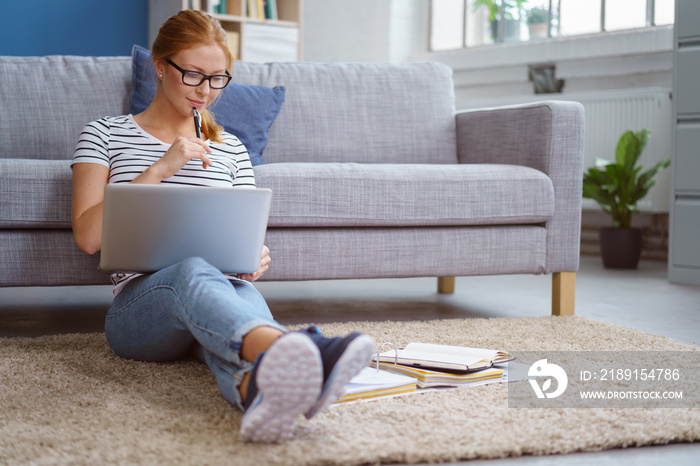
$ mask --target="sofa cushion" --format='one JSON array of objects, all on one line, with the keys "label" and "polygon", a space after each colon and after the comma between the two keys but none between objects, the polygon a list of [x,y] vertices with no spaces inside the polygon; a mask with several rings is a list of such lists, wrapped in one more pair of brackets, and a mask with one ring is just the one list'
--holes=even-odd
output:
[{"label": "sofa cushion", "polygon": [[107,115],[120,115],[126,113],[128,95],[131,84],[129,77],[130,61],[129,57],[87,57],[65,56],[29,57],[9,57],[1,56],[0,61],[0,144],[0,158],[58,159],[71,160],[80,132],[88,122]]},{"label": "sofa cushion", "polygon": [[[255,173],[258,187],[271,188],[273,192],[269,227],[339,227],[461,225],[535,224],[547,221],[551,217],[554,206],[554,195],[550,179],[540,171],[520,166],[478,164],[446,165],[399,164],[280,163],[256,166]],[[0,228],[71,228],[70,208],[71,180],[70,161],[55,161],[0,159]]]},{"label": "sofa cushion", "polygon": [[[224,89],[219,98],[210,109],[214,115],[217,123],[223,126],[226,131],[238,137],[248,150],[252,165],[258,165],[263,163],[262,154],[268,139],[268,131],[278,114],[284,100],[285,92],[284,86],[267,87],[237,84],[232,82]],[[156,94],[156,78],[150,51],[134,44],[132,54],[132,89],[129,100],[129,113],[136,115],[144,111],[152,101]]]},{"label": "sofa cushion", "polygon": [[71,173],[69,160],[62,160],[0,159],[0,224],[0,228],[71,228]]},{"label": "sofa cushion", "polygon": [[240,62],[235,65],[232,79],[236,82],[269,86],[284,85],[286,89],[285,103],[270,132],[265,154],[265,162],[347,162],[370,163],[456,163],[455,100],[451,69],[445,65],[433,63],[393,64],[352,63],[270,63],[264,64]]},{"label": "sofa cushion", "polygon": [[261,280],[301,280],[406,277],[483,275],[520,273],[539,274],[544,272],[547,254],[546,243],[548,229],[539,225],[496,225],[476,227],[445,226],[441,227],[367,228],[276,228],[268,230],[264,243],[270,248],[272,264]]},{"label": "sofa cushion", "polygon": [[278,163],[255,167],[256,186],[272,189],[273,195],[269,223],[269,227],[339,227],[457,225],[536,224],[550,220],[554,209],[554,194],[551,180],[542,172],[522,166],[477,164],[456,164],[448,165],[418,164],[292,163],[286,164]]}]

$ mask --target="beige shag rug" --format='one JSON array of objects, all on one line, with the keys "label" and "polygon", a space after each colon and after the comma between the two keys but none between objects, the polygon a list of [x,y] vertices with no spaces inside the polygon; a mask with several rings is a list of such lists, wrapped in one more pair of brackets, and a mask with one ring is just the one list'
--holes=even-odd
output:
[{"label": "beige shag rug", "polygon": [[[386,463],[441,462],[480,458],[566,453],[700,440],[700,409],[508,409],[506,383],[338,406],[328,409],[310,421],[301,419],[292,441],[279,445],[244,444],[237,440],[241,414],[221,397],[207,367],[192,360],[172,363],[143,363],[119,359],[110,352],[103,334],[74,334],[32,338],[0,339],[0,464],[222,464],[233,465],[268,464],[352,465]],[[602,350],[668,350],[695,351],[699,348],[655,335],[579,317],[542,317],[398,322],[363,322],[321,325],[325,334],[343,334],[355,328],[372,335],[378,343],[390,341],[400,345],[415,341],[526,351]]]}]

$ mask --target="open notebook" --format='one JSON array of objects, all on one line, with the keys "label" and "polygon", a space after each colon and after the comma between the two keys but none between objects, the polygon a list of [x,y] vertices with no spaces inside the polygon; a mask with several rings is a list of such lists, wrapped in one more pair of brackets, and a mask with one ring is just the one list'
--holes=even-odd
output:
[{"label": "open notebook", "polygon": [[[503,351],[485,349],[421,343],[410,343],[405,348],[383,352],[378,355],[379,362],[389,363],[422,368],[458,371],[469,371],[486,369],[496,364],[501,364],[515,359]],[[377,355],[372,359],[377,361]]]}]

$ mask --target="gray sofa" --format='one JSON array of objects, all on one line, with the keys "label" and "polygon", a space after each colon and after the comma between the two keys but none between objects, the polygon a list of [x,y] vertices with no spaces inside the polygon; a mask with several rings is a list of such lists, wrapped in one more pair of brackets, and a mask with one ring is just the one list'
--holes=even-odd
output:
[{"label": "gray sofa", "polygon": [[[270,130],[263,164],[254,168],[258,185],[274,190],[266,243],[274,260],[264,280],[293,280],[436,276],[440,292],[452,292],[455,276],[506,274],[552,274],[553,314],[573,314],[575,274],[579,259],[584,114],[578,103],[551,102],[456,113],[451,69],[439,64],[386,64],[236,63],[233,80],[243,84],[286,87],[285,103]],[[0,286],[45,286],[107,284],[109,278],[97,271],[98,257],[85,255],[74,246],[70,220],[71,184],[70,163],[80,130],[88,122],[101,116],[127,113],[131,79],[131,57],[0,57]]]}]

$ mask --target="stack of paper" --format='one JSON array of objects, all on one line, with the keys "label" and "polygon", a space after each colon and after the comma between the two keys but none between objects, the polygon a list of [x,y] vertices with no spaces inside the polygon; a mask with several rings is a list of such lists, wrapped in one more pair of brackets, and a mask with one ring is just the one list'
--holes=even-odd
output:
[{"label": "stack of paper", "polygon": [[479,385],[483,382],[501,378],[505,370],[493,368],[469,372],[454,372],[438,371],[432,370],[380,362],[378,367],[383,371],[389,371],[395,373],[409,376],[415,378],[418,388],[425,388],[443,386],[449,386],[454,387],[472,385]]},{"label": "stack of paper", "polygon": [[388,372],[371,367],[365,368],[347,384],[345,395],[340,398],[337,403],[387,396],[392,396],[414,392],[417,387],[417,382],[415,378],[399,374]]},{"label": "stack of paper", "polygon": [[339,403],[436,390],[439,387],[461,387],[481,385],[505,380],[505,366],[495,368],[493,364],[502,364],[515,359],[506,353],[501,351],[431,344],[411,343],[404,348],[380,353],[374,356],[372,363],[348,383],[345,394],[336,402]]}]

